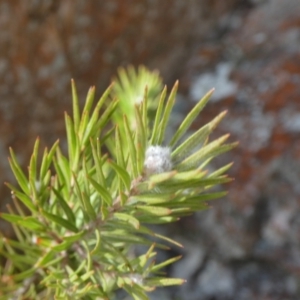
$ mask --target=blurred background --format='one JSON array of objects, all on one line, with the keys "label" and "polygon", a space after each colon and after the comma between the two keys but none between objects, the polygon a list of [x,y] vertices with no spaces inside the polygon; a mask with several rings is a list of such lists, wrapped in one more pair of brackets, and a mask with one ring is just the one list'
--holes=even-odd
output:
[{"label": "blurred background", "polygon": [[[158,70],[169,88],[177,78],[181,81],[177,110],[174,114],[174,124],[180,122],[186,112],[212,87],[217,88],[213,98],[194,125],[194,130],[223,110],[228,110],[228,115],[219,127],[217,135],[230,131],[232,141],[239,140],[241,145],[231,153],[223,156],[216,164],[235,161],[230,173],[236,180],[228,186],[229,194],[225,199],[212,203],[213,209],[203,212],[164,229],[184,244],[185,249],[174,249],[172,254],[183,254],[183,259],[169,270],[171,276],[188,278],[188,282],[183,287],[155,291],[152,299],[227,300],[281,300],[300,299],[300,51],[300,0],[294,0],[163,0],[111,0],[107,1],[53,0],[0,0],[0,149],[2,158],[0,162],[0,182],[13,181],[7,160],[9,146],[13,147],[24,167],[28,164],[34,141],[39,135],[43,147],[50,146],[58,138],[64,140],[64,111],[71,111],[70,79],[74,78],[83,101],[89,86],[95,85],[99,96],[116,73],[119,66],[143,64],[149,68]],[[9,191],[1,184],[0,211],[10,200]],[[1,222],[0,229],[7,235],[9,229]]]}]

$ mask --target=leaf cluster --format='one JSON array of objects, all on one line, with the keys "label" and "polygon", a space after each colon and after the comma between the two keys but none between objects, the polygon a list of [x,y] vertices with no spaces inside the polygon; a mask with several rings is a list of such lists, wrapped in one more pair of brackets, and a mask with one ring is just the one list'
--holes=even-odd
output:
[{"label": "leaf cluster", "polygon": [[[213,158],[235,147],[237,143],[226,143],[228,134],[210,142],[209,136],[225,115],[221,114],[185,139],[188,129],[208,101],[212,90],[202,98],[184,119],[167,146],[171,150],[172,170],[150,175],[145,172],[144,162],[147,148],[152,145],[162,145],[165,139],[165,133],[175,101],[178,87],[178,81],[168,94],[166,86],[161,92],[159,97],[148,95],[147,81],[150,75],[143,69],[143,80],[130,68],[128,74],[122,69],[120,73],[121,80],[107,89],[95,104],[95,87],[88,91],[83,109],[81,110],[75,84],[72,80],[72,92],[73,112],[71,116],[65,112],[65,120],[68,151],[64,153],[58,141],[40,154],[39,139],[36,140],[26,175],[18,162],[14,152],[11,148],[9,162],[19,187],[6,183],[11,191],[14,205],[8,207],[10,213],[1,213],[0,217],[12,223],[17,239],[0,236],[0,255],[6,259],[5,265],[0,268],[0,298],[8,299],[113,299],[114,292],[121,287],[134,299],[148,299],[147,293],[160,286],[182,284],[185,280],[176,278],[166,278],[162,271],[164,267],[176,261],[181,257],[172,258],[160,263],[155,262],[157,248],[167,249],[166,242],[181,247],[179,243],[150,229],[147,224],[162,224],[176,221],[181,217],[207,208],[207,201],[224,196],[227,192],[214,192],[210,188],[230,181],[226,174],[231,164],[226,165],[210,173],[207,167]],[[143,100],[138,103],[131,101],[128,115],[124,109],[124,102],[129,101],[136,79],[144,89]],[[143,245],[147,250],[142,254],[133,254],[135,245]],[[154,117],[149,116],[149,107],[158,101]],[[154,73],[154,87],[160,88],[160,82]],[[123,97],[116,98],[123,88]]]}]

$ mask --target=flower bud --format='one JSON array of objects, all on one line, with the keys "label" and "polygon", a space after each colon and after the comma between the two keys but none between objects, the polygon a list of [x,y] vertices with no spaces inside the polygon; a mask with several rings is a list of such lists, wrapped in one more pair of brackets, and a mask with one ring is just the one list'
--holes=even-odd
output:
[{"label": "flower bud", "polygon": [[158,146],[149,146],[146,151],[144,166],[146,174],[149,175],[157,174],[169,171],[172,169],[171,154],[170,148],[166,147]]}]

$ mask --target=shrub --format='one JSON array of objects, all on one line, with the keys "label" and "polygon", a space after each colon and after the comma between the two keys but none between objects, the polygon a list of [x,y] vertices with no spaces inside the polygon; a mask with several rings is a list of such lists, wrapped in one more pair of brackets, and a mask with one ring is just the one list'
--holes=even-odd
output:
[{"label": "shrub", "polygon": [[[170,223],[190,214],[207,208],[206,201],[224,196],[226,192],[215,192],[211,187],[231,181],[225,174],[232,164],[226,165],[212,172],[207,167],[213,158],[233,148],[237,143],[226,143],[228,134],[210,142],[209,136],[224,116],[224,112],[186,138],[188,129],[208,101],[212,91],[208,92],[187,115],[168,143],[164,144],[166,130],[176,96],[177,82],[168,95],[166,87],[162,89],[161,79],[158,74],[141,67],[137,71],[132,68],[119,70],[119,76],[94,105],[95,87],[90,88],[81,112],[75,85],[72,80],[73,116],[65,114],[68,154],[63,153],[58,140],[50,149],[45,149],[39,159],[39,138],[35,143],[26,176],[11,148],[9,162],[19,187],[6,183],[12,193],[13,206],[8,206],[9,213],[1,213],[1,217],[11,223],[17,239],[0,236],[0,253],[7,262],[0,268],[1,284],[0,293],[1,299],[114,299],[114,292],[121,287],[134,299],[148,299],[148,293],[157,287],[182,284],[184,279],[168,278],[161,272],[164,267],[177,261],[180,257],[175,257],[159,263],[155,261],[157,248],[167,248],[166,242],[181,247],[179,243],[154,231],[147,225]],[[148,247],[144,254],[132,255],[131,248],[137,245]]]}]

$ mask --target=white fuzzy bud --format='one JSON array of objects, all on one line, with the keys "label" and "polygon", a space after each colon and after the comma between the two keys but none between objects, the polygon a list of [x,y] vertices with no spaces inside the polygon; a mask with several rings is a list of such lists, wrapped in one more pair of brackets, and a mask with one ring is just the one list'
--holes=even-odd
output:
[{"label": "white fuzzy bud", "polygon": [[132,281],[133,282],[137,284],[142,285],[143,285],[143,277],[139,274],[131,274],[128,276]]},{"label": "white fuzzy bud", "polygon": [[166,147],[158,146],[149,146],[146,151],[144,166],[146,174],[148,175],[157,174],[169,171],[172,169],[171,154],[170,148]]}]

